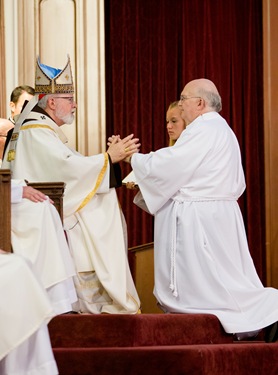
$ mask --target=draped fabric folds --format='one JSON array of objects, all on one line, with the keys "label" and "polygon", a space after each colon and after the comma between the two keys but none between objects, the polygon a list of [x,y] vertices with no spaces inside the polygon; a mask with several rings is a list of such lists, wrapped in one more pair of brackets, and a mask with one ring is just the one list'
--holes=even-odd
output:
[{"label": "draped fabric folds", "polygon": [[[223,106],[221,113],[233,129],[239,141],[247,187],[246,191],[240,200],[240,204],[244,219],[251,253],[259,276],[265,283],[265,225],[264,202],[263,95],[262,32],[262,0],[121,0],[105,1],[105,9],[107,130],[107,135],[116,134],[126,135],[133,132],[142,142],[141,151],[146,153],[168,145],[165,116],[169,103],[178,99],[185,84],[192,79],[204,77],[212,80],[216,85],[222,98]],[[129,248],[153,241],[153,218],[133,204],[134,192],[123,187],[117,191],[128,225]],[[127,174],[130,170],[129,165],[123,165],[123,173]]]}]

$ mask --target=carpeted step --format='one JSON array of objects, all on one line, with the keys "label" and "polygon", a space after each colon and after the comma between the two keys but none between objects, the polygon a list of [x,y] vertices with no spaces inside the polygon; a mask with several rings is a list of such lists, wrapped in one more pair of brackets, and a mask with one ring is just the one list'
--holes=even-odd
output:
[{"label": "carpeted step", "polygon": [[54,353],[58,366],[61,375],[113,375],[199,375],[278,375],[278,344],[255,343],[237,344],[233,343],[231,344],[191,345],[183,346],[179,345],[175,346],[161,346],[121,348],[54,348]]},{"label": "carpeted step", "polygon": [[150,314],[128,315],[96,315],[68,314],[55,317],[49,324],[49,331],[53,348],[62,347],[64,348],[69,347],[89,348],[104,347],[127,347],[150,346],[177,345],[215,344],[230,343],[233,341],[233,336],[225,333],[217,317],[213,315],[203,314]]}]

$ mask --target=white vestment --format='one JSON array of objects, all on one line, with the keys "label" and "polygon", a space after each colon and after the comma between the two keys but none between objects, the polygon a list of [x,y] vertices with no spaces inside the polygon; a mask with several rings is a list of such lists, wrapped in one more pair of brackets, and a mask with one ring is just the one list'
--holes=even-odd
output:
[{"label": "white vestment", "polygon": [[256,272],[248,247],[243,220],[237,201],[245,188],[245,182],[238,143],[234,134],[224,119],[214,111],[200,116],[187,126],[174,146],[161,149],[146,155],[136,153],[132,157],[132,168],[149,212],[155,216],[154,248],[155,252],[155,286],[154,293],[158,301],[167,312],[186,313],[208,313],[217,315],[227,333],[255,331],[267,326],[278,320],[278,290],[271,288],[264,288]]},{"label": "white vestment", "polygon": [[31,375],[38,374],[51,375],[58,374],[57,366],[53,355],[48,332],[47,324],[54,315],[53,310],[46,293],[35,277],[28,263],[21,257],[15,254],[0,254],[0,288],[1,292],[0,323],[1,340],[0,341],[0,371],[1,375]]},{"label": "white vestment", "polygon": [[19,180],[12,180],[11,209],[11,223],[12,235],[11,237],[13,252],[26,258],[32,263],[34,271],[47,291],[54,310],[57,315],[67,312],[72,310],[72,304],[76,302],[77,298],[72,276],[76,274],[73,262],[65,236],[59,215],[55,207],[47,200],[43,202],[33,202],[27,199],[22,199],[22,187],[25,183]]},{"label": "white vestment", "polygon": [[128,263],[121,214],[115,188],[109,188],[110,167],[107,153],[85,157],[66,145],[67,140],[63,132],[49,117],[32,111],[28,117],[32,120],[25,123],[21,126],[16,146],[16,153],[15,160],[7,163],[7,152],[4,158],[2,168],[12,169],[12,178],[25,179],[31,182],[46,181],[64,181],[66,185],[63,202],[64,216],[64,225],[78,274],[76,281],[77,294],[83,311],[113,313],[137,313],[140,308],[140,303],[130,271]]}]

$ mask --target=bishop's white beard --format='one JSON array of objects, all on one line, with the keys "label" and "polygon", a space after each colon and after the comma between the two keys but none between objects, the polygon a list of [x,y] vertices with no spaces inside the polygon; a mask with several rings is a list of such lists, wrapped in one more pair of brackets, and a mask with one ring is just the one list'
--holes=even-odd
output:
[{"label": "bishop's white beard", "polygon": [[72,124],[72,123],[74,120],[74,113],[71,112],[66,114],[62,113],[65,112],[60,109],[58,107],[55,112],[55,116],[61,120],[62,120],[64,124]]},{"label": "bishop's white beard", "polygon": [[63,119],[64,124],[72,124],[72,123],[74,120],[74,114],[72,113],[69,114],[61,117],[60,117],[62,121]]}]

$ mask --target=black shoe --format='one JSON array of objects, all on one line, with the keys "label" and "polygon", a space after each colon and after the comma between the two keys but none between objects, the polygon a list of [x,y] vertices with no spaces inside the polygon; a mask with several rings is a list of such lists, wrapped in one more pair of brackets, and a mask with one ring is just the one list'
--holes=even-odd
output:
[{"label": "black shoe", "polygon": [[265,341],[268,343],[276,342],[278,339],[278,322],[276,322],[271,325],[265,328]]}]

